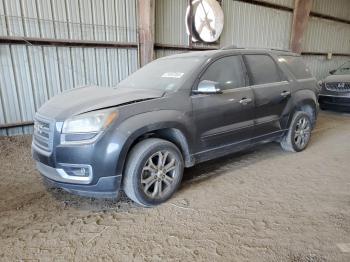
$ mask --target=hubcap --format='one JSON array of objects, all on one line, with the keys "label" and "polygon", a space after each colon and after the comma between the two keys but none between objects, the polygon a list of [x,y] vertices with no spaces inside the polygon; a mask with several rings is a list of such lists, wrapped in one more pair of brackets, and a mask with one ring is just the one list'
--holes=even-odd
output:
[{"label": "hubcap", "polygon": [[298,121],[295,128],[295,133],[294,137],[295,145],[300,149],[304,148],[307,144],[309,140],[311,131],[311,126],[309,120],[305,117],[303,117],[298,120]]},{"label": "hubcap", "polygon": [[143,190],[146,195],[152,198],[159,198],[163,197],[165,193],[169,191],[174,183],[173,183],[178,171],[177,170],[178,162],[174,154],[168,151],[158,151],[151,156],[146,162],[142,170],[141,179],[141,185]]}]

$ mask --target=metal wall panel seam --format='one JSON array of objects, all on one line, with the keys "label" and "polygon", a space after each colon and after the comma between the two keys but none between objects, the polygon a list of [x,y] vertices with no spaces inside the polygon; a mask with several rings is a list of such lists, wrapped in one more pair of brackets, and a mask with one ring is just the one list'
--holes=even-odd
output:
[{"label": "metal wall panel seam", "polygon": [[25,49],[28,62],[29,74],[30,72],[29,76],[30,80],[29,78],[31,85],[31,91],[33,95],[33,98],[34,108],[36,112],[38,109],[37,102],[35,96],[34,86],[33,79],[33,73],[30,61],[29,55],[28,46],[25,46]]}]

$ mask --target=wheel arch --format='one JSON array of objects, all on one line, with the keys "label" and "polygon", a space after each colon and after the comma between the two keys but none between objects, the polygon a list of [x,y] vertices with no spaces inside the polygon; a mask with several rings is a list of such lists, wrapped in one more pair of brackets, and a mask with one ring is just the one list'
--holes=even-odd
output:
[{"label": "wheel arch", "polygon": [[317,118],[318,110],[318,104],[316,94],[310,90],[301,90],[295,94],[294,97],[294,106],[289,118],[288,123],[288,128],[290,125],[294,115],[297,111],[301,111],[306,112],[309,116],[312,122],[312,123],[314,127]]},{"label": "wheel arch", "polygon": [[160,138],[173,143],[178,147],[182,154],[184,159],[185,167],[189,167],[194,165],[194,161],[191,153],[192,151],[193,136],[188,127],[192,125],[190,120],[178,114],[178,112],[169,111],[165,112],[158,111],[156,112],[151,112],[144,114],[138,115],[129,119],[124,122],[117,128],[116,132],[121,132],[124,136],[124,141],[121,146],[116,168],[116,173],[123,174],[128,155],[133,146],[144,139],[151,138]]}]

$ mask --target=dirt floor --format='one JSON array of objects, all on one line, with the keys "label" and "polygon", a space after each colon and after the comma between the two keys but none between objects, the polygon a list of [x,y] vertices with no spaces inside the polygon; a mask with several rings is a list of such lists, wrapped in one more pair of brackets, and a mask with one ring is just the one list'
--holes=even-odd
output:
[{"label": "dirt floor", "polygon": [[295,262],[350,261],[350,115],[322,111],[308,149],[301,153],[285,153],[274,143],[258,147],[249,151],[206,163],[187,170],[181,188],[170,201],[156,208],[148,209],[138,207],[124,197],[118,202],[77,197],[58,190],[46,190],[30,156],[30,137],[0,138],[0,261],[25,261],[29,260],[52,261],[163,261],[167,260],[184,261],[202,260],[215,261],[291,261]]}]

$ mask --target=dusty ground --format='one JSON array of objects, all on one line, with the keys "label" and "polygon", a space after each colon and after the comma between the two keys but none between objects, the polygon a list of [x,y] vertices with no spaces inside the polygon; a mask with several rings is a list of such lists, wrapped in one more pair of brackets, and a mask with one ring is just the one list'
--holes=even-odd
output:
[{"label": "dusty ground", "polygon": [[350,253],[344,252],[350,242],[350,115],[331,113],[321,114],[309,148],[304,152],[296,154],[283,152],[277,144],[265,145],[247,152],[216,160],[187,170],[180,190],[168,203],[153,209],[139,208],[125,199],[117,202],[80,198],[57,190],[46,191],[30,157],[30,137],[0,138],[0,261],[29,260],[52,261],[79,261],[83,260],[118,261],[162,261],[166,260],[189,261],[197,260],[222,261],[346,261],[350,261]]}]

